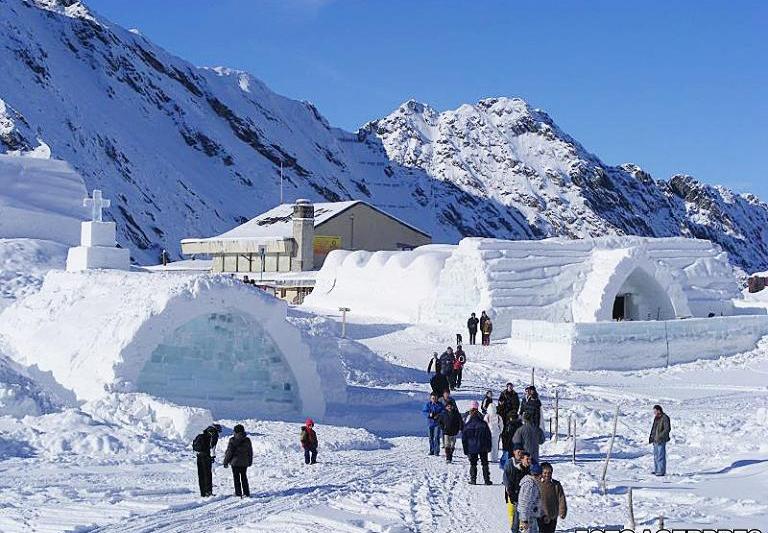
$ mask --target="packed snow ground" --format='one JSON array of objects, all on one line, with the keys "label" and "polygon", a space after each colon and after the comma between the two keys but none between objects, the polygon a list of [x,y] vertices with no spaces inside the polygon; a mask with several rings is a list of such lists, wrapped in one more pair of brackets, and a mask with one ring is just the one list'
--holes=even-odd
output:
[{"label": "packed snow ground", "polygon": [[[298,445],[298,423],[243,421],[255,444],[254,468],[249,469],[252,498],[242,500],[232,496],[230,472],[217,465],[214,474],[215,498],[204,500],[197,496],[194,456],[184,434],[184,419],[195,429],[195,413],[172,414],[171,422],[137,423],[145,414],[141,397],[109,418],[110,402],[36,416],[0,417],[0,531],[300,531],[504,531],[505,517],[500,469],[492,465],[493,487],[467,485],[468,463],[461,452],[452,466],[427,455],[427,439],[420,434],[425,424],[419,409],[428,389],[425,366],[432,351],[441,351],[455,339],[454,332],[351,316],[347,335],[372,351],[350,351],[344,362],[353,390],[349,409],[364,426],[365,413],[358,413],[354,398],[399,393],[413,400],[392,405],[383,429],[377,412],[377,436],[366,430],[319,424],[320,464],[304,467]],[[691,363],[671,368],[628,372],[535,371],[535,379],[545,405],[544,421],[551,416],[554,390],[559,389],[561,414],[560,443],[546,442],[542,456],[554,463],[555,475],[568,493],[569,515],[558,526],[563,532],[583,525],[620,527],[626,523],[626,488],[633,487],[637,524],[650,527],[662,513],[667,527],[741,527],[765,529],[768,524],[768,386],[768,342],[755,351],[722,360]],[[531,369],[508,361],[502,338],[489,348],[469,347],[464,387],[456,396],[463,411],[489,387],[497,393],[508,379],[520,389],[530,381]],[[668,447],[668,478],[651,476],[651,447],[647,444],[652,404],[663,403],[672,420],[672,441]],[[621,411],[605,495],[599,482],[616,404]],[[571,464],[565,421],[570,413],[577,421],[577,464]],[[303,311],[295,311],[297,323],[313,323]],[[223,421],[228,436],[236,421]],[[339,324],[325,323],[326,334]],[[217,455],[223,457],[224,438]],[[355,361],[355,353],[369,354]]]}]

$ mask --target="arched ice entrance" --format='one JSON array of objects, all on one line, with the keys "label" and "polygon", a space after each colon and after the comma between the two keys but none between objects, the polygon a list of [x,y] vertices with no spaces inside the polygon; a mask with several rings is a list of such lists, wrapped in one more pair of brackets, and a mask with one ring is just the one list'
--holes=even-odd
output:
[{"label": "arched ice entrance", "polygon": [[685,293],[668,268],[662,263],[649,257],[643,250],[633,249],[616,249],[593,252],[592,262],[593,266],[580,290],[574,296],[573,321],[584,323],[617,320],[667,320],[690,315],[690,310]]},{"label": "arched ice entrance", "polygon": [[636,268],[626,279],[617,292],[611,304],[610,300],[605,302],[611,305],[611,319],[616,320],[669,320],[675,318],[675,310],[669,295],[656,279],[641,268]]},{"label": "arched ice entrance", "polygon": [[137,376],[135,389],[179,404],[209,408],[219,417],[276,417],[290,419],[301,414],[302,405],[296,379],[283,353],[258,320],[242,312],[231,310],[203,314],[183,323],[162,338]]}]

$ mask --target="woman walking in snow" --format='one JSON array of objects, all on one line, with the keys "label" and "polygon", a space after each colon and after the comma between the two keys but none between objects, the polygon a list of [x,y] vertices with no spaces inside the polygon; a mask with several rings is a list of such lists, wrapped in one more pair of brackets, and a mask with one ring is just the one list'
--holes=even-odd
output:
[{"label": "woman walking in snow", "polygon": [[492,403],[487,406],[487,413],[484,418],[485,421],[488,425],[491,432],[492,440],[492,445],[490,461],[496,463],[499,459],[499,440],[504,427],[503,420],[497,413],[495,405]]},{"label": "woman walking in snow", "polygon": [[482,340],[482,346],[490,346],[490,337],[492,332],[493,326],[491,319],[488,316],[481,326]]},{"label": "woman walking in snow", "polygon": [[317,451],[318,447],[318,442],[316,433],[314,429],[314,422],[311,418],[307,418],[305,424],[301,429],[300,440],[301,445],[304,451],[305,464],[316,464]]},{"label": "woman walking in snow", "polygon": [[234,435],[230,438],[225,455],[223,465],[225,469],[231,464],[233,476],[235,492],[236,496],[245,497],[250,497],[249,485],[246,473],[248,467],[252,466],[253,454],[251,440],[247,437],[244,427],[240,423],[233,427]]}]

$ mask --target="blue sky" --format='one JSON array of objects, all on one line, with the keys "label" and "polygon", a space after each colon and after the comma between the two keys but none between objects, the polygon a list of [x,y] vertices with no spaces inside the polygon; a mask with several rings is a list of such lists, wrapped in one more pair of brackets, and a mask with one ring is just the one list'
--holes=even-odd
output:
[{"label": "blue sky", "polygon": [[92,9],[127,28],[135,28],[165,48],[198,65],[222,65],[247,70],[281,94],[314,102],[332,124],[353,130],[369,120],[386,115],[410,97],[444,110],[491,96],[518,96],[547,111],[561,127],[609,164],[634,161],[660,179],[683,171],[711,183],[721,183],[741,191],[753,191],[768,201],[768,1],[592,1],[588,2],[488,1],[218,0],[214,2],[198,0],[87,0]]}]

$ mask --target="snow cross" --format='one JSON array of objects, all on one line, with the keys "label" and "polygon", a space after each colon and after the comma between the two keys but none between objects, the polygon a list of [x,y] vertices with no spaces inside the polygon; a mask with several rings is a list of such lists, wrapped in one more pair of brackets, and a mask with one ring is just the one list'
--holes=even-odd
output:
[{"label": "snow cross", "polygon": [[91,213],[92,221],[101,222],[103,221],[102,210],[104,208],[110,207],[111,201],[108,199],[103,199],[101,190],[93,189],[93,198],[85,198],[83,201],[83,206],[87,207],[91,207]]}]

